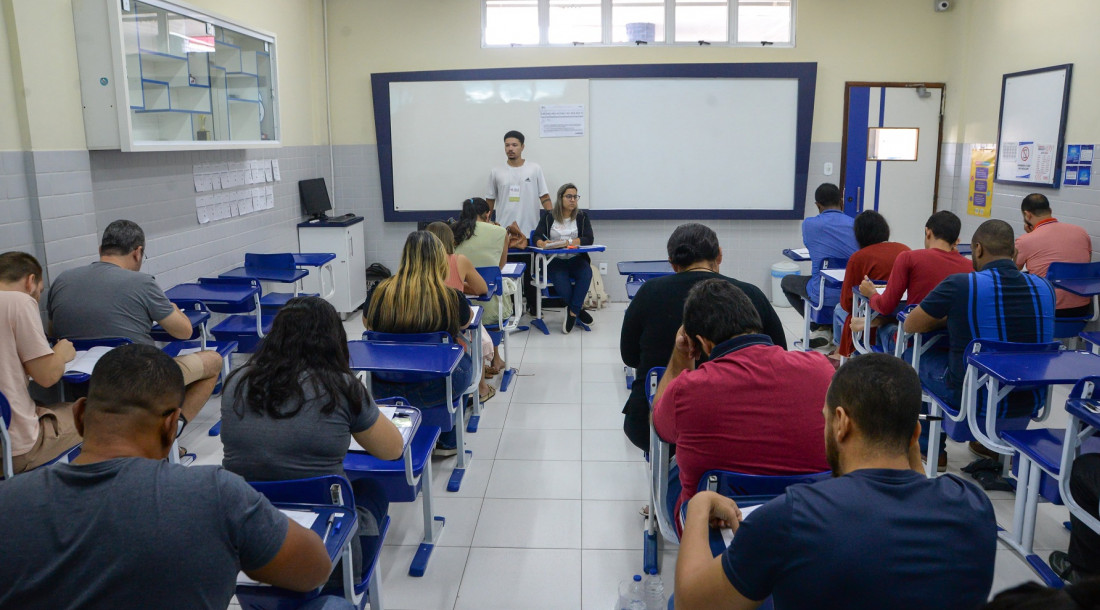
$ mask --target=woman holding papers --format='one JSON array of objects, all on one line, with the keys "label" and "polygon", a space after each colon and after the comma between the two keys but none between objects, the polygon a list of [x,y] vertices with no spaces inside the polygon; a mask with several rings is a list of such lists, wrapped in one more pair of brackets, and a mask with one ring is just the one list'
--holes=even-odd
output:
[{"label": "woman holding papers", "polygon": [[[343,461],[352,437],[368,453],[385,460],[399,459],[404,448],[401,433],[387,417],[382,417],[371,396],[350,371],[346,334],[339,316],[331,304],[316,296],[291,298],[275,318],[270,332],[246,365],[233,372],[226,381],[222,401],[223,467],[251,481],[272,481],[298,479],[333,474],[344,476]],[[384,491],[370,480],[359,479],[352,484],[359,513],[360,545],[353,545],[355,570],[369,564],[377,544],[378,525],[389,510]]]},{"label": "woman holding papers", "polygon": [[[543,214],[534,232],[535,244],[540,248],[571,248],[593,245],[594,239],[591,224],[586,213],[578,208],[579,196],[577,187],[570,182],[559,187],[552,211]],[[548,277],[559,296],[567,304],[567,313],[563,320],[562,333],[570,333],[578,320],[587,325],[594,323],[591,315],[582,308],[592,279],[591,262],[588,253],[558,255],[548,263]]]},{"label": "woman holding papers", "polygon": [[[465,346],[461,331],[469,325],[472,313],[469,304],[461,292],[446,285],[448,262],[442,241],[427,231],[414,231],[408,236],[396,274],[380,283],[374,291],[370,304],[363,317],[365,329],[388,333],[420,333],[447,332],[453,341]],[[380,396],[402,396],[422,410],[446,404],[446,379],[407,383],[389,381],[382,372],[372,375],[373,392]],[[473,374],[472,358],[468,350],[450,377],[455,397],[470,385]],[[452,430],[442,434],[436,449],[437,455],[453,455],[457,453],[456,433]]]}]

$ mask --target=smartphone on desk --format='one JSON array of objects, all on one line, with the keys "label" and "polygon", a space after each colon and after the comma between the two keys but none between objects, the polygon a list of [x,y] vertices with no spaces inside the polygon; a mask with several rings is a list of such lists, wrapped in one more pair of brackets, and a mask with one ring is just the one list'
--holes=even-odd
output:
[{"label": "smartphone on desk", "polygon": [[412,420],[409,414],[405,413],[397,413],[393,416],[392,421],[398,429],[402,429],[407,428],[411,426]]}]

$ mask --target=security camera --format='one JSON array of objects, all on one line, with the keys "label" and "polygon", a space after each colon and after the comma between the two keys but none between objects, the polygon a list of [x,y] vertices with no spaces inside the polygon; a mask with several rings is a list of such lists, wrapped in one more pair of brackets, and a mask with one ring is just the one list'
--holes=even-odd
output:
[{"label": "security camera", "polygon": [[940,12],[946,11],[950,9],[951,5],[950,0],[934,0],[934,7],[935,11]]}]

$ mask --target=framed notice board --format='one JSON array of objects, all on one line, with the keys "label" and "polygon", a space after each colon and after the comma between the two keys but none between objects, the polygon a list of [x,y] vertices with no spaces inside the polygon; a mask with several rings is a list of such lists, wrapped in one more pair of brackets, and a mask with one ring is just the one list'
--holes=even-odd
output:
[{"label": "framed notice board", "polygon": [[1062,169],[1064,144],[1072,68],[1072,63],[1003,75],[997,143],[996,182],[1001,183],[1058,188]]}]

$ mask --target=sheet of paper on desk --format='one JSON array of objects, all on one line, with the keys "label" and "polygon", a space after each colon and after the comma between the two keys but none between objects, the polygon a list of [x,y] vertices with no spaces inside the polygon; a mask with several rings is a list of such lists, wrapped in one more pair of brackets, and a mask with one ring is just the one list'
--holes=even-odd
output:
[{"label": "sheet of paper on desk", "polygon": [[502,270],[502,274],[509,275],[516,274],[518,269],[519,263],[506,263]]},{"label": "sheet of paper on desk", "polygon": [[[734,530],[727,528],[722,528],[720,531],[726,547],[730,545],[734,536]],[[762,505],[756,505],[748,507],[741,507],[743,521],[750,514]]]},{"label": "sheet of paper on desk", "polygon": [[184,348],[179,351],[178,356],[182,356],[200,352],[203,349],[200,347],[196,347],[192,348]]},{"label": "sheet of paper on desk", "polygon": [[[407,417],[402,417],[395,419],[396,411],[397,407],[393,406],[379,406],[380,414],[394,422],[399,429],[405,428],[411,425],[411,420]],[[349,451],[354,451],[363,452],[365,451],[356,441],[352,436],[349,441]]]},{"label": "sheet of paper on desk", "polygon": [[113,348],[106,346],[96,346],[84,351],[77,351],[75,358],[66,365],[65,373],[68,374],[76,373],[91,374],[92,370],[99,359]]},{"label": "sheet of paper on desk", "polygon": [[[311,511],[280,509],[280,511],[290,519],[299,525],[307,529],[311,529],[318,518],[318,513]],[[264,583],[254,580],[241,571],[238,574],[236,581],[237,585],[262,586],[269,586]]]}]

